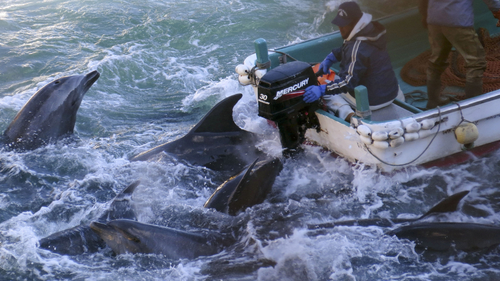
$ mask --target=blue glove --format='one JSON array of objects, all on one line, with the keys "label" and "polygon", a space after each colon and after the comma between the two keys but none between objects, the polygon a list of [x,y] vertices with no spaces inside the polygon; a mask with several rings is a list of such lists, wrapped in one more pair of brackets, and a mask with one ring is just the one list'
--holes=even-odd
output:
[{"label": "blue glove", "polygon": [[330,70],[329,70],[332,65],[338,61],[334,55],[332,54],[334,53],[330,53],[321,63],[319,69],[321,69],[322,70],[324,74],[328,74]]},{"label": "blue glove", "polygon": [[307,87],[303,96],[303,100],[307,103],[311,103],[317,100],[322,96],[325,94],[326,89],[326,85],[322,85],[318,86],[311,86]]}]

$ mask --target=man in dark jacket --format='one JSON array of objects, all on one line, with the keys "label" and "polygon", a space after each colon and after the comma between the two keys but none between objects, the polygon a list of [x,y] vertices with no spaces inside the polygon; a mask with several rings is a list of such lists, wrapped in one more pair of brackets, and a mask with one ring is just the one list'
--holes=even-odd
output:
[{"label": "man in dark jacket", "polygon": [[[448,65],[447,59],[452,47],[453,47],[464,57],[466,70],[465,96],[469,98],[482,94],[482,81],[483,73],[486,68],[485,52],[474,29],[474,21],[473,0],[421,0],[419,7],[424,27],[428,28],[429,40],[431,47],[431,53],[427,70],[427,81],[428,101],[427,108],[434,108],[437,106],[446,104],[449,100],[440,96],[441,84],[440,77]],[[483,0],[488,6],[495,18],[500,19],[500,1],[496,0]]]},{"label": "man in dark jacket", "polygon": [[[336,80],[326,85],[311,86],[306,89],[304,96],[304,101],[309,103],[317,100],[323,96],[328,106],[336,104],[342,108],[337,112],[341,118],[348,120],[353,113],[350,106],[341,106],[342,100],[347,100],[351,105],[355,104],[354,88],[359,85],[363,85],[367,88],[370,108],[375,110],[391,104],[396,97],[404,101],[404,96],[400,90],[386,48],[386,28],[378,22],[371,22],[372,16],[362,12],[356,2],[344,2],[339,6],[337,15],[332,22],[339,27],[340,33],[345,40],[342,46],[333,50],[325,59],[320,66],[324,73],[328,73],[331,65],[340,60],[340,70],[336,76]],[[348,112],[342,112],[344,108]]]}]

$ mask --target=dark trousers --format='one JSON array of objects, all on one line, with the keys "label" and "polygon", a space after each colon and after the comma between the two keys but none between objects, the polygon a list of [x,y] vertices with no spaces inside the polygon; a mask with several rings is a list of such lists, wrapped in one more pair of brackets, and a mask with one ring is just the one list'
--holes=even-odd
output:
[{"label": "dark trousers", "polygon": [[427,81],[439,78],[448,65],[447,58],[453,46],[465,59],[466,77],[466,83],[481,80],[486,66],[485,51],[479,40],[477,35],[473,27],[449,27],[433,25],[428,24],[429,41],[431,46],[431,54],[429,61],[427,72]]}]

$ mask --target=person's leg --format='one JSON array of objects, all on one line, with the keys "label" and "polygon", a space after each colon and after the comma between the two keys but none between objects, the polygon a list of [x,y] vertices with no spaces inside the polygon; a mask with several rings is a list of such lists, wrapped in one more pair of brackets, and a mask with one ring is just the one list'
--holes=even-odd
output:
[{"label": "person's leg", "polygon": [[482,83],[483,73],[487,65],[485,55],[485,50],[480,42],[477,34],[471,26],[470,28],[443,28],[443,32],[444,34],[455,48],[463,57],[465,61],[466,75],[465,94],[467,98],[470,98],[482,94]]},{"label": "person's leg", "polygon": [[[338,116],[343,119],[347,121],[347,117],[354,115],[354,110],[351,108],[356,108],[356,101],[354,97],[347,93],[342,93],[342,94],[330,96],[331,95],[325,95],[323,98],[325,104],[330,111]],[[382,108],[388,106],[393,103],[394,99],[379,105],[374,106],[370,106],[370,110],[377,110]],[[405,100],[404,94],[398,85],[398,94],[396,98],[404,103]]]},{"label": "person's leg", "polygon": [[[350,118],[355,114],[354,110],[351,108],[356,108],[356,101],[354,97],[347,93],[344,93],[336,95],[327,95],[323,96],[323,101],[327,107],[329,111],[348,122],[350,122]],[[370,106],[370,110],[375,110],[380,109],[389,105],[393,103],[394,99],[388,102],[378,105],[374,106]],[[398,94],[396,98],[397,99],[403,102],[405,101],[405,97],[400,87],[398,85]]]},{"label": "person's leg", "polygon": [[441,96],[441,75],[448,65],[447,59],[452,47],[452,45],[444,35],[442,34],[442,26],[428,25],[428,35],[431,48],[431,53],[428,64],[427,73],[427,86],[428,102],[426,107],[429,109],[448,103],[450,100]]},{"label": "person's leg", "polygon": [[347,116],[351,113],[353,113],[351,116],[355,113],[354,112],[350,104],[346,99],[342,97],[345,94],[341,94],[337,95],[327,95],[323,96],[323,100],[329,111],[330,111],[340,118],[345,120]]}]

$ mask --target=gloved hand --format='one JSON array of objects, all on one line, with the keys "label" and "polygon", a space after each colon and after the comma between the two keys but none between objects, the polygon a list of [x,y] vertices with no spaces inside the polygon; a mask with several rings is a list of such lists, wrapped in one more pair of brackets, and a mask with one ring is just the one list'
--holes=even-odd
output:
[{"label": "gloved hand", "polygon": [[322,85],[318,86],[311,86],[307,87],[303,96],[303,100],[307,103],[311,103],[317,100],[322,96],[325,94],[326,89],[326,85]]},{"label": "gloved hand", "polygon": [[493,13],[493,16],[497,19],[498,19],[496,26],[499,27],[500,27],[500,10],[498,11]]},{"label": "gloved hand", "polygon": [[338,62],[338,61],[334,55],[332,54],[334,53],[330,53],[321,63],[319,69],[321,69],[322,70],[324,74],[329,74],[330,68],[334,63]]}]

